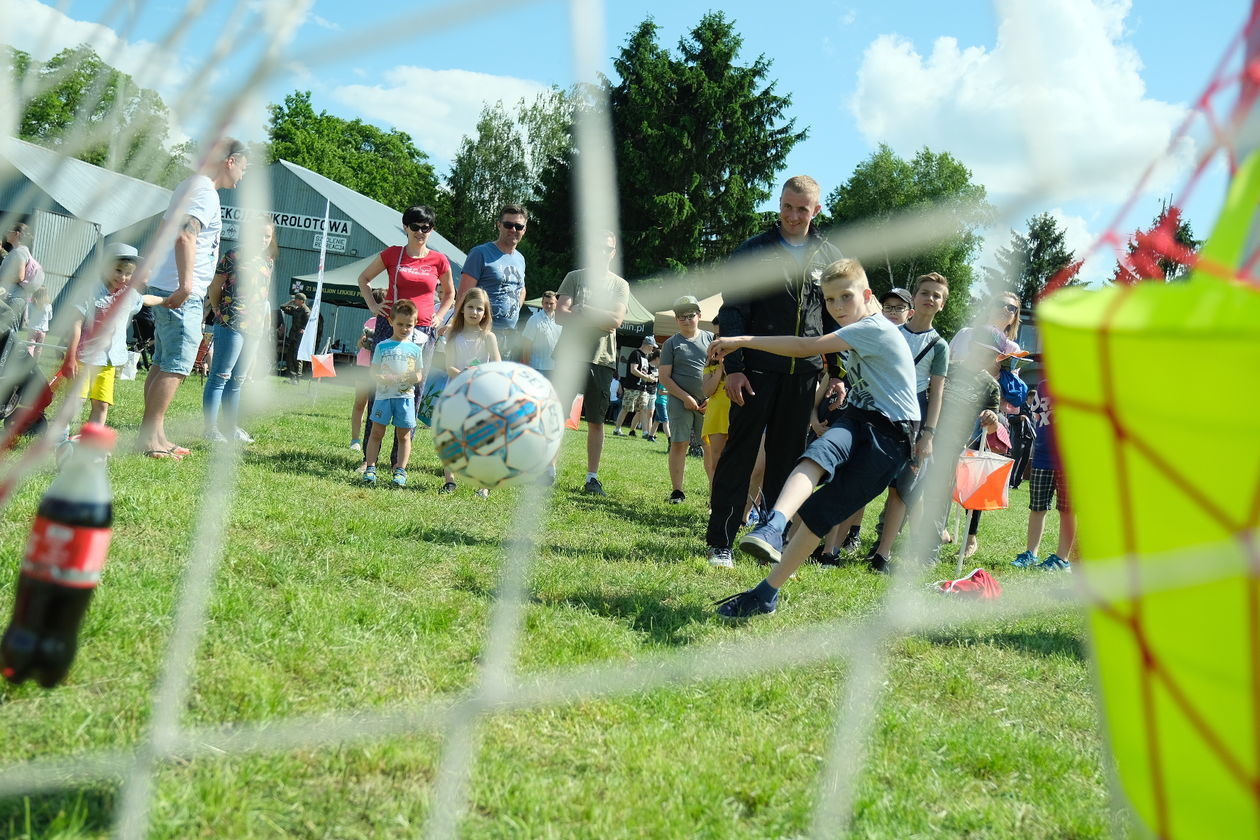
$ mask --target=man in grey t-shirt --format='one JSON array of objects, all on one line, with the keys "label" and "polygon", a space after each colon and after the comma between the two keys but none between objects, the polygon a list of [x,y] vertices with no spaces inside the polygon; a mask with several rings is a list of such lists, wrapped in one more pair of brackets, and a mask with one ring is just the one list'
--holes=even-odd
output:
[{"label": "man in grey t-shirt", "polygon": [[672,487],[669,503],[676,504],[685,500],[683,482],[687,452],[693,431],[698,431],[703,425],[703,412],[708,400],[702,394],[703,370],[714,334],[699,329],[700,306],[695,297],[688,295],[676,300],[673,307],[679,331],[664,343],[661,353],[660,381],[669,393],[667,408],[670,425],[670,444],[668,463]]}]

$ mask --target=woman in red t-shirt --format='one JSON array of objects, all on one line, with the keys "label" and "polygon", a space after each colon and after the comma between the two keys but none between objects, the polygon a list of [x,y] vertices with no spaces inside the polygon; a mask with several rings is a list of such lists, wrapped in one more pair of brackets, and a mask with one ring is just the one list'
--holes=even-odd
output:
[{"label": "woman in red t-shirt", "polygon": [[[417,307],[417,327],[432,338],[433,325],[440,324],[454,301],[455,291],[450,263],[444,255],[428,248],[427,240],[435,221],[435,211],[429,206],[408,207],[401,218],[407,235],[405,246],[391,246],[382,251],[364,270],[358,278],[360,292],[369,310],[377,317],[375,339],[379,341],[386,340],[392,335],[389,316],[394,300],[410,299]],[[371,293],[368,283],[385,271],[389,281],[383,303],[377,304]],[[434,295],[440,288],[440,299],[435,310]]]},{"label": "woman in red t-shirt", "polygon": [[[375,317],[373,344],[390,339],[393,331],[389,319],[394,301],[407,298],[417,305],[417,331],[428,339],[423,342],[426,364],[431,357],[435,336],[435,326],[441,324],[454,302],[455,290],[450,263],[444,255],[428,248],[427,241],[436,220],[435,210],[427,206],[413,206],[404,211],[401,219],[408,239],[404,246],[392,246],[385,249],[363,270],[358,279],[360,293],[367,307]],[[378,302],[369,287],[369,282],[386,271],[389,282],[382,301]],[[366,405],[365,430],[361,439],[366,440],[373,400],[370,393]],[[420,381],[414,389],[414,398],[419,401],[423,385]],[[434,296],[440,288],[440,297],[435,310]]]}]

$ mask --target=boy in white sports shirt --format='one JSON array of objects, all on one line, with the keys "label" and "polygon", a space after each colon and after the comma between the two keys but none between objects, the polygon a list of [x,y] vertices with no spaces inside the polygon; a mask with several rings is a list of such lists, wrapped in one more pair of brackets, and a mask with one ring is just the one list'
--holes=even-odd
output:
[{"label": "boy in white sports shirt", "polygon": [[[139,259],[138,251],[125,243],[113,243],[106,247],[103,277],[91,300],[77,305],[81,317],[75,320],[70,332],[64,367],[70,378],[78,375],[80,364],[90,368],[82,383],[82,395],[89,399],[91,405],[88,421],[104,425],[114,401],[115,368],[127,362],[126,332],[132,316],[144,306],[162,305],[164,298],[154,295],[143,295],[129,287]],[[107,329],[102,329],[103,320],[120,297],[119,307]],[[92,333],[86,342],[81,340],[85,332]]]},{"label": "boy in white sports shirt", "polygon": [[[830,334],[816,337],[746,336],[715,339],[718,355],[746,347],[786,356],[805,357],[841,351],[852,382],[847,407],[822,436],[808,446],[777,497],[768,520],[740,540],[740,548],[763,561],[777,564],[765,580],[756,587],[718,602],[718,614],[730,618],[744,618],[776,611],[779,589],[808,557],[823,535],[881,493],[908,462],[920,417],[912,356],[897,327],[881,315],[860,262],[843,258],[825,268],[820,282],[826,307],[841,328]],[[788,520],[799,513],[800,521],[785,549],[783,541]]]}]

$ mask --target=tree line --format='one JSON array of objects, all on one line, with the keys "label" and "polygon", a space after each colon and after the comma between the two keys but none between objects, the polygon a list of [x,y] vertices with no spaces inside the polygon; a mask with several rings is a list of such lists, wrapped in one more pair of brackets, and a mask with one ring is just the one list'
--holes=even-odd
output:
[{"label": "tree line", "polygon": [[[649,16],[631,32],[613,60],[614,77],[602,77],[595,87],[554,88],[526,102],[485,104],[473,135],[464,137],[443,181],[429,158],[407,133],[315,110],[309,91],[296,91],[268,107],[268,139],[255,147],[256,159],[292,161],[389,206],[433,205],[448,238],[467,247],[491,237],[496,210],[504,203],[523,202],[534,220],[521,248],[530,264],[527,280],[531,297],[554,285],[576,262],[572,175],[577,150],[572,129],[580,111],[597,109],[612,124],[624,274],[634,282],[650,282],[723,257],[776,216],[758,209],[774,197],[789,153],[809,132],[787,116],[793,98],[779,89],[765,55],[745,61],[735,24],[718,11],[705,14],[671,51],[660,43],[659,28]],[[1051,213],[1036,214],[995,253],[995,262],[978,279],[972,269],[995,211],[969,169],[948,152],[923,148],[907,160],[883,144],[855,166],[849,178],[826,195],[818,223],[825,231],[860,222],[878,227],[909,211],[931,211],[944,227],[938,242],[915,253],[869,258],[864,262],[876,293],[911,285],[918,275],[936,270],[950,279],[952,293],[936,324],[948,335],[967,320],[971,300],[1010,287],[1030,304],[1046,285],[1079,282],[1080,261],[1066,245],[1064,228]],[[7,49],[8,70],[17,88],[39,91],[27,99],[17,126],[20,137],[168,187],[187,176],[192,144],[168,144],[169,111],[156,92],[144,89],[83,45],[40,64],[19,49]],[[1151,226],[1131,234],[1126,265],[1117,264],[1110,282],[1131,282],[1140,277],[1180,278],[1199,243],[1177,209],[1165,204]]]}]

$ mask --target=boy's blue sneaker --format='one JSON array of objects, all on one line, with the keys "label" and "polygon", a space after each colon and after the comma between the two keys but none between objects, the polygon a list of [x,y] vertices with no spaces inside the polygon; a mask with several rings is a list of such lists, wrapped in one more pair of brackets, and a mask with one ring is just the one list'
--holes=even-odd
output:
[{"label": "boy's blue sneaker", "polygon": [[1025,550],[1019,554],[1012,562],[1013,566],[1023,568],[1037,566],[1040,562],[1037,556],[1030,551]]},{"label": "boy's blue sneaker", "polygon": [[754,616],[774,613],[777,607],[778,595],[777,590],[771,600],[767,601],[762,600],[753,590],[748,590],[715,602],[716,611],[721,617],[736,619],[753,617]]},{"label": "boy's blue sneaker", "polygon": [[761,563],[765,564],[776,563],[780,561],[783,544],[783,532],[770,522],[766,522],[760,526],[744,535],[739,541],[739,547],[745,552],[753,556]]},{"label": "boy's blue sneaker", "polygon": [[1048,558],[1036,567],[1048,571],[1062,571],[1071,572],[1071,566],[1070,562],[1053,553],[1047,557]]},{"label": "boy's blue sneaker", "polygon": [[377,471],[375,466],[369,466],[365,468],[362,477],[363,484],[370,486],[375,486],[377,482]]},{"label": "boy's blue sneaker", "polygon": [[401,468],[395,468],[393,472],[392,483],[395,487],[405,487],[407,480],[407,474],[405,470]]}]

